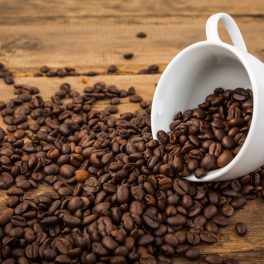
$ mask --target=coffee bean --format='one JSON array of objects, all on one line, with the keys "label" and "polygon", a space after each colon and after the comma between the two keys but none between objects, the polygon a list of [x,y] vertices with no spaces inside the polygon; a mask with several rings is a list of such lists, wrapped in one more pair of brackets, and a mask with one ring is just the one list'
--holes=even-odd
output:
[{"label": "coffee bean", "polygon": [[81,225],[81,220],[78,218],[72,215],[66,214],[63,217],[63,222],[67,225],[71,227],[77,227]]},{"label": "coffee bean", "polygon": [[0,215],[0,226],[2,226],[8,223],[13,215],[14,213],[14,209],[10,208],[7,208],[3,209]]},{"label": "coffee bean", "polygon": [[141,96],[137,95],[132,95],[129,97],[129,101],[134,103],[138,103],[142,101],[143,99]]},{"label": "coffee bean", "polygon": [[142,236],[138,239],[137,244],[141,246],[144,246],[149,244],[154,241],[154,237],[153,236],[149,234],[146,234]]},{"label": "coffee bean", "polygon": [[175,215],[177,216],[172,216],[167,218],[166,221],[169,225],[184,225],[186,222],[186,217],[180,214]]},{"label": "coffee bean", "polygon": [[108,73],[114,73],[118,71],[118,69],[116,65],[110,65],[107,70]]},{"label": "coffee bean", "polygon": [[247,202],[246,198],[244,197],[236,197],[232,199],[231,204],[232,205],[234,209],[240,209],[244,207]]},{"label": "coffee bean", "polygon": [[239,222],[235,224],[235,229],[237,234],[241,236],[245,235],[247,232],[247,228],[246,224],[242,222]]},{"label": "coffee bean", "polygon": [[72,166],[73,165],[66,164],[62,165],[59,169],[59,172],[61,176],[67,179],[68,179],[74,176],[75,170],[76,169]]},{"label": "coffee bean", "polygon": [[210,254],[212,255],[207,255],[205,258],[205,262],[209,264],[222,264],[223,262],[223,260],[221,256],[217,254]]},{"label": "coffee bean", "polygon": [[69,201],[67,206],[69,211],[73,213],[74,212],[82,207],[84,203],[83,204],[83,200],[80,197],[76,196],[77,197],[72,197],[70,201]]},{"label": "coffee bean", "polygon": [[130,59],[135,55],[131,52],[127,52],[129,53],[126,53],[122,56],[126,59]]},{"label": "coffee bean", "polygon": [[194,173],[195,177],[199,179],[200,178],[204,177],[206,174],[206,170],[202,168],[197,168]]},{"label": "coffee bean", "polygon": [[222,144],[225,148],[230,149],[234,148],[236,146],[236,142],[234,140],[231,136],[224,136],[222,139]]},{"label": "coffee bean", "polygon": [[200,235],[198,233],[189,231],[188,230],[187,235],[186,239],[187,237],[187,242],[192,245],[198,245],[200,242]]},{"label": "coffee bean", "polygon": [[127,186],[128,185],[122,185],[118,187],[116,195],[117,197],[117,201],[120,203],[124,203],[128,201],[129,195],[129,190]]},{"label": "coffee bean", "polygon": [[87,180],[90,175],[88,171],[81,169],[76,171],[75,172],[75,179],[79,182],[83,182]]},{"label": "coffee bean", "polygon": [[36,259],[38,257],[39,253],[39,246],[35,244],[30,244],[32,245],[28,245],[25,250],[26,257],[28,257],[30,259]]},{"label": "coffee bean", "polygon": [[222,212],[224,216],[229,217],[230,217],[234,214],[235,210],[232,205],[231,205],[227,203],[228,204],[224,204],[222,208]]},{"label": "coffee bean", "polygon": [[148,213],[144,213],[143,216],[143,220],[146,225],[153,229],[157,229],[159,227],[160,223],[159,219],[154,214]]},{"label": "coffee bean", "polygon": [[213,218],[214,223],[215,223],[220,226],[227,226],[229,225],[229,221],[228,220],[225,216],[218,215]]},{"label": "coffee bean", "polygon": [[207,222],[205,226],[205,230],[215,234],[219,233],[218,232],[218,225],[217,227],[216,223],[212,222]]},{"label": "coffee bean", "polygon": [[215,156],[209,154],[209,155],[206,156],[202,159],[200,164],[201,168],[205,169],[206,170],[210,170],[214,168],[216,164],[216,160]]},{"label": "coffee bean", "polygon": [[200,252],[199,250],[194,248],[191,248],[187,250],[185,254],[186,258],[190,260],[196,260],[200,258]]},{"label": "coffee bean", "polygon": [[139,32],[135,35],[139,38],[146,38],[146,36],[147,36],[145,32]]},{"label": "coffee bean", "polygon": [[209,204],[204,210],[203,212],[205,217],[207,218],[205,219],[211,219],[217,214],[218,210],[216,206],[212,204]]},{"label": "coffee bean", "polygon": [[203,242],[210,243],[216,243],[217,241],[217,236],[213,233],[209,231],[203,231],[200,233],[200,237]]},{"label": "coffee bean", "polygon": [[231,151],[227,150],[225,150],[218,156],[217,161],[217,166],[220,168],[225,166],[229,163],[231,162],[234,157]]}]

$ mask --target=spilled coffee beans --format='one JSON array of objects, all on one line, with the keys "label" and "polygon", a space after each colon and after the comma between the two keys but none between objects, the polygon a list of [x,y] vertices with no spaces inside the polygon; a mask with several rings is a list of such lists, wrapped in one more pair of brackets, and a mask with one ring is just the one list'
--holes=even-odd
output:
[{"label": "spilled coffee beans", "polygon": [[[171,126],[171,132],[167,133],[161,131],[158,136],[160,141],[152,139],[150,124],[151,103],[143,100],[131,86],[128,91],[99,82],[85,88],[82,95],[72,89],[70,84],[64,82],[58,91],[48,100],[44,100],[36,87],[14,84],[15,97],[6,102],[0,102],[1,114],[7,126],[6,130],[0,129],[0,166],[1,172],[0,187],[7,195],[6,208],[0,214],[0,262],[4,264],[13,263],[112,263],[171,263],[174,256],[182,255],[191,260],[200,259],[200,252],[196,246],[217,242],[219,230],[229,224],[228,218],[245,205],[247,200],[264,196],[264,169],[260,168],[254,172],[239,179],[217,183],[206,183],[198,184],[186,181],[183,177],[195,170],[197,177],[203,177],[208,170],[225,165],[237,154],[245,139],[250,123],[252,111],[252,97],[250,91],[238,89],[233,91],[218,89],[211,95],[196,109],[177,114]],[[117,105],[122,97],[130,97],[131,102],[139,103],[142,109],[132,113],[128,112],[113,116],[118,110]],[[50,185],[52,191],[36,196],[30,192],[44,183]],[[96,102],[108,99],[112,104],[101,110],[93,108]],[[210,255],[205,258],[206,263],[222,263],[223,259],[217,255]],[[42,67],[41,72],[46,73],[51,71],[46,67]],[[244,229],[240,223],[236,228],[241,233]],[[154,65],[149,69],[155,72],[158,68]]]}]

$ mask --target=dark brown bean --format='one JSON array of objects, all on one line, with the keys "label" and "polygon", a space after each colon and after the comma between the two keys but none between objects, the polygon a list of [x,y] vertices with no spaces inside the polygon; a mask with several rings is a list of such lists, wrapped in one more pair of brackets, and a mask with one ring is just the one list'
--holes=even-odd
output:
[{"label": "dark brown bean", "polygon": [[237,234],[241,236],[244,236],[247,232],[247,228],[246,224],[242,222],[239,222],[235,224],[235,229]]}]

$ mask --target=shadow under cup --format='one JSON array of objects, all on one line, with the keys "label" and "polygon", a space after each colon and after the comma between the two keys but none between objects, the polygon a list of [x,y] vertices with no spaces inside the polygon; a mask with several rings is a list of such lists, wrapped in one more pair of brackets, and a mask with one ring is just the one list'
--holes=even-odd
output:
[{"label": "shadow under cup", "polygon": [[[251,83],[247,72],[243,65],[237,56],[229,50],[223,47],[213,44],[199,45],[195,44],[182,52],[176,57],[171,62],[163,74],[158,84],[159,88],[153,101],[159,107],[154,107],[155,111],[152,117],[152,129],[153,137],[156,138],[156,133],[160,130],[169,131],[169,126],[172,121],[175,114],[179,111],[183,111],[194,108],[204,101],[207,95],[213,93],[214,89],[221,87],[225,89],[234,89],[238,87],[247,88],[251,88]],[[159,120],[157,127],[153,121],[155,118]]]}]

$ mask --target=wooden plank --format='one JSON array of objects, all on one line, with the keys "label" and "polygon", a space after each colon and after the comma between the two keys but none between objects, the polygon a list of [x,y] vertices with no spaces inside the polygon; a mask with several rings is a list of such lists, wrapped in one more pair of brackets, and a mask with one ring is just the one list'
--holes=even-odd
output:
[{"label": "wooden plank", "polygon": [[[4,62],[8,62],[8,66],[18,74],[23,76],[27,75],[32,76],[42,65],[46,65],[56,68],[67,66],[75,67],[79,71],[83,72],[91,70],[97,71],[101,74],[106,74],[107,67],[111,64],[116,64],[120,70],[119,74],[127,74],[136,73],[141,69],[153,64],[159,64],[162,71],[170,60],[181,50],[185,47],[195,42],[200,41],[205,39],[205,27],[206,17],[192,17],[188,18],[172,17],[157,18],[145,17],[136,17],[131,19],[124,17],[119,18],[112,18],[100,19],[96,18],[80,19],[74,22],[68,21],[62,24],[49,21],[43,24],[40,20],[37,24],[0,25],[0,41],[1,45],[0,54],[0,61]],[[264,48],[262,35],[264,35],[264,19],[255,19],[240,17],[237,21],[245,38],[249,51],[259,58],[264,60]],[[147,31],[148,37],[144,39],[139,39],[134,36],[139,31]],[[135,56],[130,60],[125,60],[122,55],[126,52],[134,52]]]},{"label": "wooden plank", "polygon": [[63,1],[57,0],[50,1],[32,0],[23,0],[23,4],[18,0],[9,1],[7,0],[1,0],[0,19],[6,23],[19,23],[41,21],[41,20],[64,21],[70,18],[103,17],[117,17],[138,16],[142,17],[149,16],[192,16],[209,15],[216,12],[228,12],[233,15],[244,16],[252,15],[255,16],[262,16],[264,12],[264,2],[261,0],[254,0],[254,2],[247,0],[234,1],[224,0],[218,1],[220,0],[198,0],[200,1],[192,0],[185,1],[165,0],[167,1],[159,0],[135,0],[131,1],[113,0],[114,1],[102,0],[99,1],[95,0],[79,0],[77,5],[75,0],[67,0]]},{"label": "wooden plank", "polygon": [[[263,201],[259,200],[252,201],[249,201],[247,206],[243,209],[239,211],[230,219],[232,225],[221,230],[219,243],[204,247],[200,247],[202,254],[217,253],[221,255],[225,258],[235,258],[239,260],[241,264],[264,264],[264,234],[263,223],[264,211],[259,208],[263,208]],[[155,84],[161,75],[135,75],[111,76],[84,77],[68,77],[63,79],[53,78],[39,78],[25,77],[17,78],[17,82],[39,87],[44,98],[47,98],[53,94],[62,82],[69,82],[75,90],[81,92],[85,86],[89,86],[99,81],[103,81],[108,84],[114,84],[121,88],[126,89],[131,86],[134,86],[137,92],[144,97],[145,100],[151,100],[155,89]],[[236,235],[233,224],[238,221],[244,221],[248,227],[248,234],[242,238]],[[13,97],[11,94],[11,87],[0,82],[1,100],[5,101]],[[138,109],[138,104],[129,103],[126,98],[122,100],[122,104],[119,106],[120,112],[129,111],[134,111]],[[43,183],[32,195],[39,195],[43,193],[52,191],[51,187]],[[174,263],[190,264],[193,263],[178,256],[174,259]],[[0,191],[0,208],[3,208],[6,198],[5,191]],[[99,109],[104,108],[107,102],[105,101],[96,106]],[[0,119],[0,126],[4,125]],[[204,263],[201,260],[199,263]]]}]

